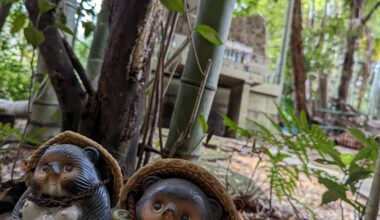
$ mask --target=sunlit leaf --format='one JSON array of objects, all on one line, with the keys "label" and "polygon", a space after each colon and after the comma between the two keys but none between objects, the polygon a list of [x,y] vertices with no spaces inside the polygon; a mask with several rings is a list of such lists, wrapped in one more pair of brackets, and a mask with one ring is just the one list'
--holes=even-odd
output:
[{"label": "sunlit leaf", "polygon": [[205,133],[207,133],[209,128],[208,127],[207,121],[206,120],[204,116],[204,115],[201,114],[199,117],[200,125],[201,123],[202,131]]},{"label": "sunlit leaf", "polygon": [[184,13],[185,12],[184,10],[185,8],[184,4],[184,0],[160,0],[163,5],[171,11],[180,13]]},{"label": "sunlit leaf", "polygon": [[214,44],[215,45],[222,45],[223,43],[218,32],[217,32],[211,27],[207,25],[199,25],[195,27],[195,31],[196,31],[203,37],[208,41]]}]

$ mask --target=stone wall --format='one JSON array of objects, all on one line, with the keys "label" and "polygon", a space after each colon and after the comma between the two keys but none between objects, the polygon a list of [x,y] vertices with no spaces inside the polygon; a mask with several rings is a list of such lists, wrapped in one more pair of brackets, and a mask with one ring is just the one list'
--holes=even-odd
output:
[{"label": "stone wall", "polygon": [[263,17],[259,15],[254,15],[247,17],[235,17],[232,22],[230,32],[229,39],[233,41],[241,42],[247,46],[253,48],[253,53],[261,56],[266,57],[266,29],[265,22]]}]

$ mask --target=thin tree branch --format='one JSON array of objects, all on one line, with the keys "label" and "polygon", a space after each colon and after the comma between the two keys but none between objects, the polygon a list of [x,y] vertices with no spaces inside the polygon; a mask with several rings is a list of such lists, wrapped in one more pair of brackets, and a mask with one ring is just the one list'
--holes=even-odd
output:
[{"label": "thin tree branch", "polygon": [[362,24],[365,25],[374,13],[380,6],[380,1],[375,4],[375,5],[368,14],[368,15],[363,18],[365,19],[362,19]]},{"label": "thin tree branch", "polygon": [[210,70],[212,62],[210,59],[209,61],[206,68],[206,72],[203,73],[203,77],[200,88],[199,89],[197,97],[192,113],[190,120],[186,128],[182,131],[177,140],[173,145],[169,153],[169,158],[173,157],[179,147],[188,139],[198,114],[201,100],[203,96],[203,94],[206,84]]},{"label": "thin tree branch", "polygon": [[86,71],[82,65],[79,60],[76,56],[72,48],[68,43],[66,39],[62,38],[64,46],[69,57],[71,61],[73,66],[80,78],[87,92],[90,96],[94,94],[95,92],[95,90],[92,85],[88,77],[87,78],[88,75]]}]

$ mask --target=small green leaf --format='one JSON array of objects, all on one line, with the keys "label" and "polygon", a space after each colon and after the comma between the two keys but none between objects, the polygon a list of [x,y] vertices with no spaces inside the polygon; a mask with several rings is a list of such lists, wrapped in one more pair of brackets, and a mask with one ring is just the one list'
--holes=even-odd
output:
[{"label": "small green leaf", "polygon": [[344,164],[345,165],[347,166],[350,165],[351,162],[353,161],[354,157],[352,154],[341,154],[340,156],[341,160]]},{"label": "small green leaf", "polygon": [[330,165],[336,165],[336,162],[323,159],[317,159],[314,161],[321,164]]},{"label": "small green leaf", "polygon": [[84,35],[86,38],[94,31],[95,27],[93,23],[91,22],[82,22],[82,25],[85,30],[84,33]]},{"label": "small green leaf", "polygon": [[328,190],[334,192],[336,195],[337,193],[338,198],[343,199],[341,200],[347,199],[346,194],[347,188],[346,190],[345,186],[331,179],[320,176],[318,177],[319,183],[320,183],[324,185]]},{"label": "small green leaf", "polygon": [[322,199],[322,204],[320,205],[324,205],[334,201],[336,201],[340,198],[338,194],[333,191],[329,191],[331,190],[327,191],[323,194]]},{"label": "small green leaf", "polygon": [[217,32],[211,27],[207,25],[199,25],[195,27],[195,30],[203,37],[208,41],[214,44],[215,45],[220,46],[218,45],[223,45],[223,43],[218,32]]},{"label": "small green leaf", "polygon": [[42,44],[45,40],[44,34],[31,25],[30,25],[26,28],[24,28],[24,34],[27,42],[32,45],[34,49],[35,49]]},{"label": "small green leaf", "polygon": [[56,6],[57,5],[53,3],[48,0],[38,0],[38,6],[40,15],[41,14],[43,14],[55,8]]},{"label": "small green leaf", "polygon": [[347,181],[346,179],[346,184],[350,184],[358,182],[360,180],[368,178],[373,172],[372,170],[368,168],[364,168],[360,166],[359,166],[354,162],[355,163],[351,163],[349,169],[349,175]]},{"label": "small green leaf", "polygon": [[66,25],[67,21],[67,19],[66,15],[62,12],[60,12],[58,16],[58,20],[59,22],[57,23],[61,23]]},{"label": "small green leaf", "polygon": [[54,25],[52,26],[55,27],[63,31],[64,32],[68,33],[68,34],[72,35],[74,34],[72,30],[68,27],[65,25],[61,23],[57,23]]},{"label": "small green leaf", "polygon": [[25,14],[20,14],[14,19],[11,30],[11,34],[14,34],[18,32],[24,27],[27,17]]},{"label": "small green leaf", "polygon": [[173,12],[177,12],[182,14],[182,13],[186,12],[183,10],[185,9],[184,0],[160,0],[163,5],[169,10]]},{"label": "small green leaf", "polygon": [[207,121],[206,120],[204,116],[204,115],[201,114],[199,117],[200,125],[201,123],[202,131],[205,133],[207,133],[209,128],[208,127]]}]

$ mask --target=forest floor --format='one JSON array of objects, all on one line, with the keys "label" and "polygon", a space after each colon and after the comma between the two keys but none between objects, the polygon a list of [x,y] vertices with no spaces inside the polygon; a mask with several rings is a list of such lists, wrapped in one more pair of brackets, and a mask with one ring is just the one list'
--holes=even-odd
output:
[{"label": "forest floor", "polygon": [[[206,167],[213,167],[214,171],[211,169],[220,179],[224,183],[228,182],[229,190],[233,195],[240,194],[249,194],[259,202],[269,207],[270,187],[270,181],[268,177],[267,170],[270,164],[265,156],[260,160],[257,154],[252,154],[252,143],[229,138],[213,137],[209,144],[218,147],[214,149],[203,148],[201,160]],[[295,194],[293,196],[300,203],[293,203],[294,207],[285,199],[282,202],[272,197],[271,202],[277,215],[282,219],[297,219],[294,209],[296,209],[302,219],[312,219],[310,212],[308,210],[312,211],[315,215],[315,219],[340,219],[351,220],[355,219],[354,209],[345,203],[333,202],[327,205],[321,206],[322,196],[327,189],[322,185],[318,183],[318,179],[315,177],[308,178],[304,175],[300,173]],[[318,168],[338,177],[343,176],[338,170],[335,170],[331,167],[318,167],[319,165],[315,163],[309,165],[313,168]],[[244,219],[257,219],[253,217],[260,217],[265,216],[265,212],[259,215],[248,212],[243,212]],[[286,161],[289,166],[298,166],[301,164],[294,156]],[[358,198],[360,202],[365,202],[365,197]],[[252,182],[247,190],[250,178]],[[342,148],[338,150],[351,151]],[[227,172],[231,173],[226,177]],[[313,159],[313,154],[309,156]],[[260,220],[266,218],[256,218]]]},{"label": "forest floor", "polygon": [[[213,137],[210,142],[210,145],[215,147],[214,149],[208,148],[202,148],[201,157],[201,164],[217,176],[220,180],[227,188],[233,197],[242,199],[247,203],[245,210],[242,214],[244,219],[297,219],[295,209],[301,219],[312,219],[311,214],[306,210],[312,210],[316,219],[338,219],[353,220],[355,214],[353,208],[343,203],[333,202],[321,207],[322,196],[326,189],[325,187],[318,183],[318,179],[314,177],[308,178],[301,174],[298,179],[297,188],[293,196],[300,203],[293,203],[293,207],[285,198],[282,202],[274,198],[270,199],[270,183],[267,173],[267,168],[270,165],[266,157],[259,158],[256,154],[252,154],[252,144],[234,139],[218,137]],[[16,145],[7,145],[2,148],[7,153],[1,152],[0,159],[1,183],[9,180],[11,176],[12,166],[17,150]],[[27,161],[33,152],[33,149],[22,148],[15,167],[14,174],[15,179],[23,176]],[[297,166],[299,162],[295,158],[291,158],[287,161],[290,166]],[[339,172],[329,168],[322,168],[331,172]],[[270,213],[273,217],[267,218]],[[336,173],[337,177],[342,174]],[[314,163],[309,166],[316,166]],[[363,197],[359,199],[365,201]]]}]

